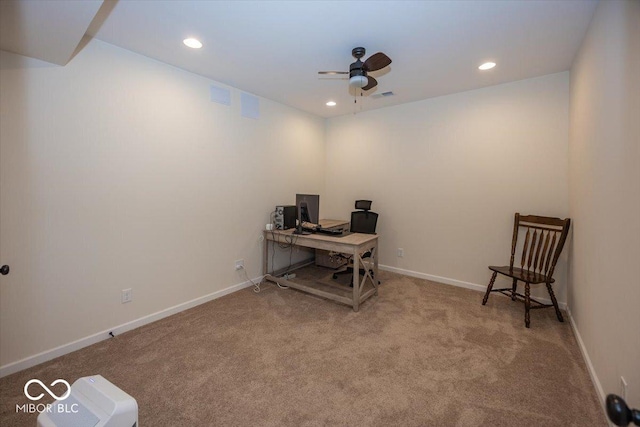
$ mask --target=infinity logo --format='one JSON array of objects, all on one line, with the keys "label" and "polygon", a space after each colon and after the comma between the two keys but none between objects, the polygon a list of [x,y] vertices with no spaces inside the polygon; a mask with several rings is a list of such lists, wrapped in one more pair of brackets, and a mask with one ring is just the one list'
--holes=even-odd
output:
[{"label": "infinity logo", "polygon": [[40,385],[49,395],[57,400],[64,400],[69,396],[71,392],[71,388],[68,382],[62,379],[58,379],[52,382],[50,385],[52,387],[59,383],[66,384],[67,390],[62,396],[58,396],[49,389],[44,383],[37,379],[31,379],[25,384],[24,389],[24,393],[27,398],[33,401],[35,401],[40,399],[44,396],[44,392],[35,397],[29,394],[28,388],[32,383],[36,383]]}]

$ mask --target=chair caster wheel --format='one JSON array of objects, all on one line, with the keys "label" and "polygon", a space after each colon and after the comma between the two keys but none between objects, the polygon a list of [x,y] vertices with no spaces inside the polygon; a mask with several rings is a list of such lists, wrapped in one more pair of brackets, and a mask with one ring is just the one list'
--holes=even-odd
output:
[{"label": "chair caster wheel", "polygon": [[333,274],[332,278],[334,279],[334,280],[338,278],[338,275],[337,274]]}]

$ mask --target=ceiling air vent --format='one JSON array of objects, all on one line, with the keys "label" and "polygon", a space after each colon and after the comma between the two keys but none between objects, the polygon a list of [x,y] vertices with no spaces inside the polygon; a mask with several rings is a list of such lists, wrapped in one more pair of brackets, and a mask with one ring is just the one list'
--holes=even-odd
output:
[{"label": "ceiling air vent", "polygon": [[384,97],[387,97],[394,96],[394,94],[392,91],[388,91],[378,94],[372,95],[371,98],[376,99]]}]

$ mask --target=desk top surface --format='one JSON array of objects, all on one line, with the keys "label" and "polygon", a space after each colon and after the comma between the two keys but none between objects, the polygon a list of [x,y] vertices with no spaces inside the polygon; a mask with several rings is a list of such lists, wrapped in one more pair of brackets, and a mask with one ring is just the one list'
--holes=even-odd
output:
[{"label": "desk top surface", "polygon": [[[273,237],[277,236],[290,237],[294,239],[309,239],[343,244],[348,245],[358,246],[371,241],[375,240],[379,237],[375,234],[353,233],[341,236],[334,236],[317,233],[305,235],[299,235],[293,234],[294,229],[290,229],[286,230],[281,230],[265,231],[265,233],[267,240],[281,240]],[[321,219],[319,222],[323,228],[330,228],[348,224],[350,221],[325,219]]]}]

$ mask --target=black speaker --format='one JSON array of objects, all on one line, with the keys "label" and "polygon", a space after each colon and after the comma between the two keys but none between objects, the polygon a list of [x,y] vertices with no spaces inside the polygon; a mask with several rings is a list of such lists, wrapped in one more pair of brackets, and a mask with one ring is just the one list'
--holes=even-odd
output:
[{"label": "black speaker", "polygon": [[284,230],[297,227],[296,226],[297,210],[295,205],[283,205],[279,206],[276,206],[274,220],[275,228],[279,230]]}]

